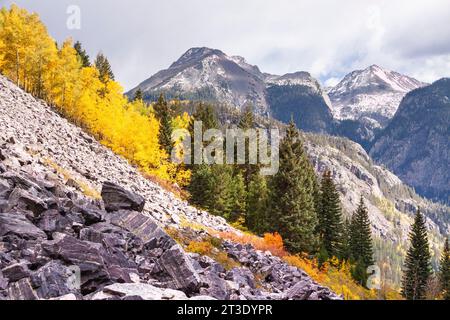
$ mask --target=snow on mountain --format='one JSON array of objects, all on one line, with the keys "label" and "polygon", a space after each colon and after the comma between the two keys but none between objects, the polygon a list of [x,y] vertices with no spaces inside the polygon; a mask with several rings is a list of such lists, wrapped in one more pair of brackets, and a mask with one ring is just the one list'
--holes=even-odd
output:
[{"label": "snow on mountain", "polygon": [[191,48],[167,69],[158,72],[129,93],[130,96],[139,88],[143,91],[144,97],[150,100],[163,91],[168,96],[176,96],[187,99],[200,100],[213,100],[241,107],[248,103],[255,105],[258,112],[262,114],[268,112],[268,106],[265,97],[265,88],[264,77],[257,67],[247,63],[244,58],[236,56],[231,57],[219,50],[202,47],[204,48]]},{"label": "snow on mountain", "polygon": [[389,119],[393,117],[401,101],[406,94],[413,90],[428,85],[415,79],[396,72],[384,69],[376,65],[373,65],[365,69],[354,71],[344,77],[340,83],[329,91],[329,95],[333,106],[333,115],[339,119],[345,119],[358,120],[361,118],[366,117],[375,121],[375,127],[384,127]]},{"label": "snow on mountain", "polygon": [[298,72],[281,76],[264,73],[263,74],[257,66],[249,64],[242,56],[229,56],[220,50],[203,47],[201,48],[191,48],[167,69],[157,73],[128,93],[131,97],[139,87],[143,92],[145,100],[154,100],[162,91],[168,96],[177,97],[194,100],[214,100],[240,108],[250,102],[259,114],[270,114],[270,107],[267,100],[267,87],[275,85],[282,86],[290,86],[299,85],[311,88],[326,99],[327,105],[331,106],[328,97],[322,89],[318,81],[306,72]]}]

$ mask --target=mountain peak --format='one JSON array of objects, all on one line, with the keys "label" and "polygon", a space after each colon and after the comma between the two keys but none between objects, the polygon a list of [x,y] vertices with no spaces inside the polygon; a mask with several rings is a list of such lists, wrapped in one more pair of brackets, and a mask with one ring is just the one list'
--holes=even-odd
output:
[{"label": "mountain peak", "polygon": [[203,59],[208,56],[213,55],[225,56],[225,54],[221,51],[217,49],[214,49],[206,47],[193,47],[188,50],[175,62],[170,66],[170,68],[174,68],[180,66],[181,66]]},{"label": "mountain peak", "polygon": [[373,64],[366,69],[366,70],[369,69],[367,70],[374,71],[378,71],[383,70],[381,71],[386,71],[385,69],[375,64]]},{"label": "mountain peak", "polygon": [[346,75],[342,81],[328,92],[333,105],[333,113],[337,119],[349,119],[356,120],[364,117],[368,117],[376,122],[381,127],[385,126],[389,119],[393,117],[403,97],[409,92],[416,89],[427,85],[411,77],[380,67],[379,65],[373,64],[365,69],[354,71]]}]

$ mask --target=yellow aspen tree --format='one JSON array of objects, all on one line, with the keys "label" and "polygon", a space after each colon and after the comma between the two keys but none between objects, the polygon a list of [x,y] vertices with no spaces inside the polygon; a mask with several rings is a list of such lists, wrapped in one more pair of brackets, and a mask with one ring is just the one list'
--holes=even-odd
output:
[{"label": "yellow aspen tree", "polygon": [[64,111],[70,114],[74,112],[73,107],[74,109],[73,97],[74,89],[79,78],[81,67],[80,61],[78,60],[76,52],[73,48],[71,39],[67,39],[63,44],[58,53],[56,62],[53,67],[55,67],[48,74],[46,79],[50,100],[54,104]]},{"label": "yellow aspen tree", "polygon": [[1,60],[0,71],[19,86],[23,85],[21,76],[24,72],[22,67],[27,51],[27,40],[25,35],[26,31],[25,28],[27,12],[25,10],[21,9],[15,5],[12,5],[10,10],[5,14],[3,14],[3,19],[2,28],[0,32],[1,43],[2,47],[0,47]]}]

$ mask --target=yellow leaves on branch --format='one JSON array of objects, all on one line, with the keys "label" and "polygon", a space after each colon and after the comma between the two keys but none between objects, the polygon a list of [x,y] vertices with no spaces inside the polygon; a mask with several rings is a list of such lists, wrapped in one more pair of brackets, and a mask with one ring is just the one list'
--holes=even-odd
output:
[{"label": "yellow leaves on branch", "polygon": [[[100,81],[98,70],[94,67],[82,68],[81,63],[71,39],[66,40],[59,48],[50,36],[38,16],[12,4],[10,10],[3,8],[0,12],[0,72],[30,93],[47,101],[72,121],[90,132],[104,144],[136,165],[144,172],[163,179],[175,181],[182,184],[189,180],[189,172],[169,162],[167,154],[161,149],[158,141],[159,123],[155,117],[152,108],[147,106],[141,101],[129,102],[123,94],[123,88],[115,81]],[[174,120],[175,125],[184,127],[189,120],[189,116],[185,115]]]}]

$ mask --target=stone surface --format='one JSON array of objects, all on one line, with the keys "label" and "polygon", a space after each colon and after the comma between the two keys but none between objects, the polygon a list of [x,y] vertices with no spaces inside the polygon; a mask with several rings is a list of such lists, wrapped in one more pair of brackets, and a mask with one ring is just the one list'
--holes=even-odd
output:
[{"label": "stone surface", "polygon": [[187,296],[181,291],[174,290],[170,289],[164,289],[155,287],[149,284],[141,284],[129,283],[127,284],[115,284],[108,286],[103,289],[103,294],[107,296],[116,296],[121,298],[137,296],[145,300],[188,300]]},{"label": "stone surface", "polygon": [[189,293],[193,293],[198,291],[200,284],[200,278],[191,261],[188,255],[187,256],[179,245],[175,245],[165,252],[161,257],[159,261],[160,266],[165,269],[169,275],[171,275],[176,285],[176,288],[184,291]]},{"label": "stone surface", "polygon": [[140,212],[144,209],[145,201],[143,197],[127,190],[111,182],[107,182],[103,184],[101,195],[102,193],[102,198],[105,204],[105,209],[110,212],[114,211],[125,210],[132,210]]},{"label": "stone surface", "polygon": [[14,212],[10,213],[0,213],[0,236],[10,235],[12,234],[24,239],[28,240],[45,239],[47,238],[46,234],[41,230],[35,226],[24,216],[19,212]]}]

